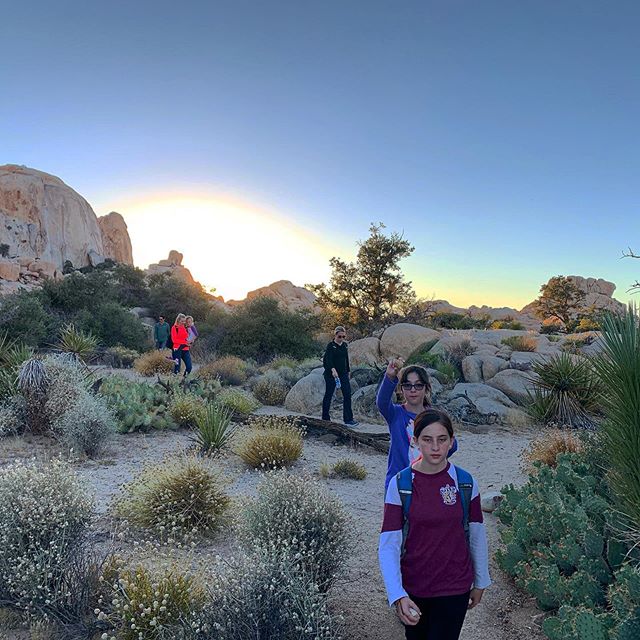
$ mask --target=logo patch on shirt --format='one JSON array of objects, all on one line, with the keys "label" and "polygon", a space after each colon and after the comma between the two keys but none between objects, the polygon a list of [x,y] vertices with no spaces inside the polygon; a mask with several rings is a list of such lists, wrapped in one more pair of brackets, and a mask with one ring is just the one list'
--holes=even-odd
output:
[{"label": "logo patch on shirt", "polygon": [[440,493],[442,497],[443,503],[446,505],[455,505],[457,501],[457,491],[456,487],[448,484],[445,486],[440,488]]}]

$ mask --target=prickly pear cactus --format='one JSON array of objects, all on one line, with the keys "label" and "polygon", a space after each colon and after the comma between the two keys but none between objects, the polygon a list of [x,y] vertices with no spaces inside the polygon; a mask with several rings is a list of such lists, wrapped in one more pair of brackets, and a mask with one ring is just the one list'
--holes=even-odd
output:
[{"label": "prickly pear cactus", "polygon": [[576,616],[575,625],[576,634],[579,640],[608,640],[608,634],[602,620],[598,618],[591,611],[582,611]]}]

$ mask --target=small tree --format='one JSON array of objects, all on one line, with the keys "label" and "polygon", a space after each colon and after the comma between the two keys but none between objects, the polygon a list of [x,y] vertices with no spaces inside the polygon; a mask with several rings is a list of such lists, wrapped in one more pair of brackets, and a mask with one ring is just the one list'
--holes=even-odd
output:
[{"label": "small tree", "polygon": [[540,289],[540,296],[534,303],[534,312],[541,320],[556,319],[562,322],[565,327],[569,327],[582,309],[586,295],[570,277],[560,275],[551,278],[548,283],[542,285]]},{"label": "small tree", "polygon": [[395,232],[388,236],[383,233],[384,223],[370,225],[370,236],[364,241],[357,242],[359,247],[355,263],[347,263],[334,256],[330,261],[332,272],[330,284],[305,285],[316,294],[318,303],[334,321],[362,331],[380,326],[394,316],[401,315],[415,304],[417,298],[410,282],[405,282],[399,264],[400,260],[411,255],[415,248],[399,234]]}]

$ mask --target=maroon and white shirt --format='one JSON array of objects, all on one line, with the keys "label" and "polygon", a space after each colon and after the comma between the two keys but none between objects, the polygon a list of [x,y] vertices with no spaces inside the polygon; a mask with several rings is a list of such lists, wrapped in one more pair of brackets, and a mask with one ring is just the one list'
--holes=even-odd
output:
[{"label": "maroon and white shirt", "polygon": [[405,555],[401,560],[403,510],[395,476],[389,484],[385,501],[383,524],[379,544],[379,561],[390,604],[409,594],[419,597],[433,597],[463,594],[473,587],[486,589],[491,583],[488,568],[488,549],[478,486],[474,479],[469,513],[469,545],[466,540],[462,523],[463,514],[455,466],[448,464],[444,470],[435,474],[426,474],[414,469],[412,497],[409,512],[409,531],[405,545]]}]

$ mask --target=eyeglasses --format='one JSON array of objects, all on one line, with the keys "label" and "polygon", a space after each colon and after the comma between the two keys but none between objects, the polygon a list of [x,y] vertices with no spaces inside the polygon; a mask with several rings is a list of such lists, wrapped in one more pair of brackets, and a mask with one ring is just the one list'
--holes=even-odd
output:
[{"label": "eyeglasses", "polygon": [[407,391],[414,389],[417,391],[421,391],[425,388],[425,384],[423,383],[418,383],[414,384],[408,383],[402,383],[401,386],[402,390]]},{"label": "eyeglasses", "polygon": [[336,337],[339,339],[346,339],[346,334],[342,334],[344,335],[337,335]]}]

